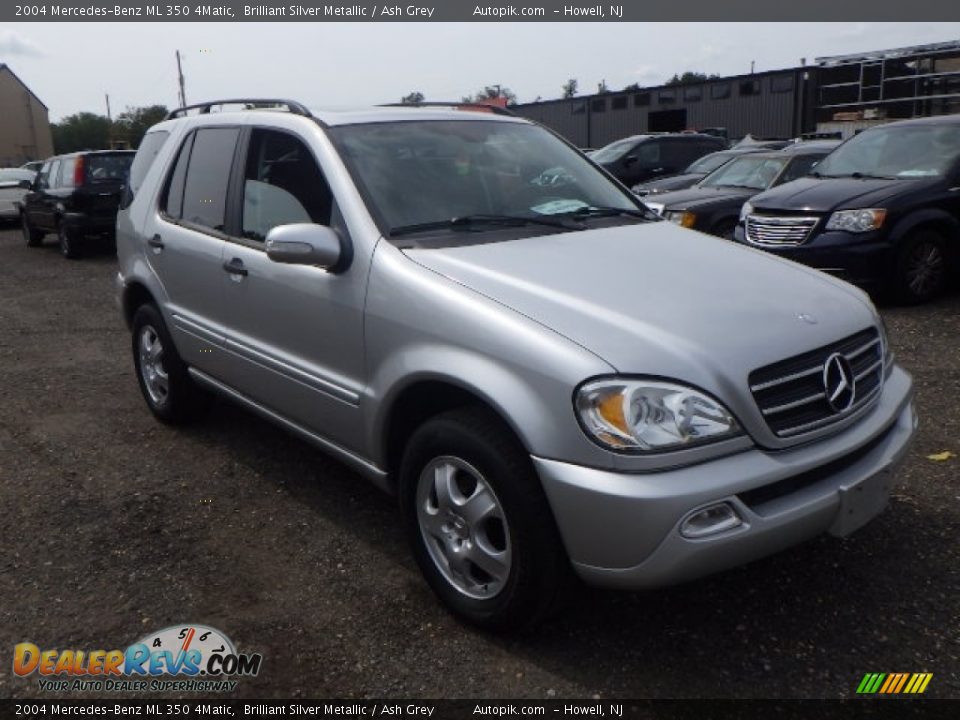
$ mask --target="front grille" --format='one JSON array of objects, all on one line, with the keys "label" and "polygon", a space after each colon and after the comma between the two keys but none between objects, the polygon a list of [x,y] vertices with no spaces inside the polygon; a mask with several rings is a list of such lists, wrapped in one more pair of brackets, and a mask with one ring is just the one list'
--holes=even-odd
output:
[{"label": "front grille", "polygon": [[[877,328],[869,328],[840,341],[754,371],[749,375],[749,383],[755,400],[771,430],[779,437],[791,437],[840,421],[876,398],[882,386],[884,368],[882,343]],[[829,404],[824,384],[824,367],[826,360],[837,352],[847,359],[855,379],[852,404],[847,410],[838,412]]]},{"label": "front grille", "polygon": [[783,245],[798,245],[806,241],[819,219],[815,217],[784,217],[748,215],[745,222],[746,236],[749,242],[754,244],[778,246]]}]

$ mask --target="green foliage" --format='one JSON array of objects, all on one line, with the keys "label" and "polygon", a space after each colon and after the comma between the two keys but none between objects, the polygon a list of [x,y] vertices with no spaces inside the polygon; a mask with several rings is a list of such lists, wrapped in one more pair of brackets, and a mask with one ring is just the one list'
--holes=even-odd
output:
[{"label": "green foliage", "polygon": [[55,153],[60,154],[83,150],[98,150],[122,147],[137,148],[143,136],[150,127],[164,119],[168,111],[162,104],[144,107],[129,107],[112,122],[105,116],[88,112],[82,112],[63,118],[60,122],[51,125]]},{"label": "green foliage", "polygon": [[64,118],[61,122],[51,126],[55,154],[61,154],[85,149],[96,150],[109,148],[111,124],[107,117],[88,112],[82,112]]},{"label": "green foliage", "polygon": [[572,98],[578,94],[578,80],[574,78],[571,78],[562,86],[563,98]]},{"label": "green foliage", "polygon": [[680,75],[676,74],[665,84],[670,85],[678,85],[693,84],[721,77],[716,74],[709,75],[699,72],[687,71]]},{"label": "green foliage", "polygon": [[464,96],[461,101],[465,103],[478,102],[499,98],[505,98],[509,106],[517,103],[517,96],[509,88],[498,85],[492,86],[486,86],[473,96]]},{"label": "green foliage", "polygon": [[414,91],[401,98],[401,103],[406,104],[416,104],[424,102],[425,98],[424,94],[419,91]]}]

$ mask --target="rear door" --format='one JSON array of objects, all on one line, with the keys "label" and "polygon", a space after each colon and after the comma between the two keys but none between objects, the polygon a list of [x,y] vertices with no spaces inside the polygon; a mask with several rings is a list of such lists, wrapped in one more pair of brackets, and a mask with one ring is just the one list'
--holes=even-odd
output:
[{"label": "rear door", "polygon": [[144,225],[145,256],[163,286],[166,296],[163,310],[179,353],[187,363],[215,375],[223,362],[224,313],[222,260],[228,209],[227,195],[240,129],[236,126],[214,126],[197,129],[186,136],[168,173],[156,213],[151,213]]}]

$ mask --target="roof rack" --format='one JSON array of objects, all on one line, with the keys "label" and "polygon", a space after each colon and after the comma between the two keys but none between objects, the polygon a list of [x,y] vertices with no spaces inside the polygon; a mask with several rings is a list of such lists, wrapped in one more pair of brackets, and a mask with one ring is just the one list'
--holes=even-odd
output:
[{"label": "roof rack", "polygon": [[219,100],[185,106],[173,110],[168,113],[165,119],[172,119],[186,116],[190,110],[198,110],[198,114],[208,114],[213,106],[234,105],[248,105],[283,106],[291,113],[307,117],[312,117],[311,112],[305,106],[298,102],[284,99],[243,98],[239,99],[233,99]]},{"label": "roof rack", "polygon": [[462,101],[456,102],[427,101],[412,103],[388,103],[382,104],[378,107],[442,107],[465,110],[477,110],[483,112],[489,112],[493,114],[516,117],[516,114],[505,108],[476,101],[466,102]]}]

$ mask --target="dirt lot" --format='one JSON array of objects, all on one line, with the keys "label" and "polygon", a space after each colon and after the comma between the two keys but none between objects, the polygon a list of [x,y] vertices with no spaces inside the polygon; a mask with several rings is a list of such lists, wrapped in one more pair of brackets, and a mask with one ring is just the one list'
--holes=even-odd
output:
[{"label": "dirt lot", "polygon": [[960,698],[960,457],[937,463],[926,455],[960,447],[960,297],[957,293],[929,307],[884,309],[897,357],[915,376],[922,428],[889,511],[848,540],[824,538],[764,561],[683,587],[643,595],[577,589],[566,614],[554,623],[519,637],[490,637],[461,626],[438,607],[407,553],[392,502],[346,468],[237,407],[219,402],[206,422],[183,431],[155,423],[140,397],[132,371],[128,335],[112,299],[115,259],[105,254],[74,262],[61,259],[52,243],[30,250],[13,229],[0,231],[0,697],[37,697],[36,675],[29,682],[11,676],[12,646],[28,640],[44,648],[122,648],[147,632],[189,621],[220,627],[243,650],[265,655],[260,677],[240,683],[239,696],[280,697],[850,697],[864,672],[933,671],[927,696]]}]

